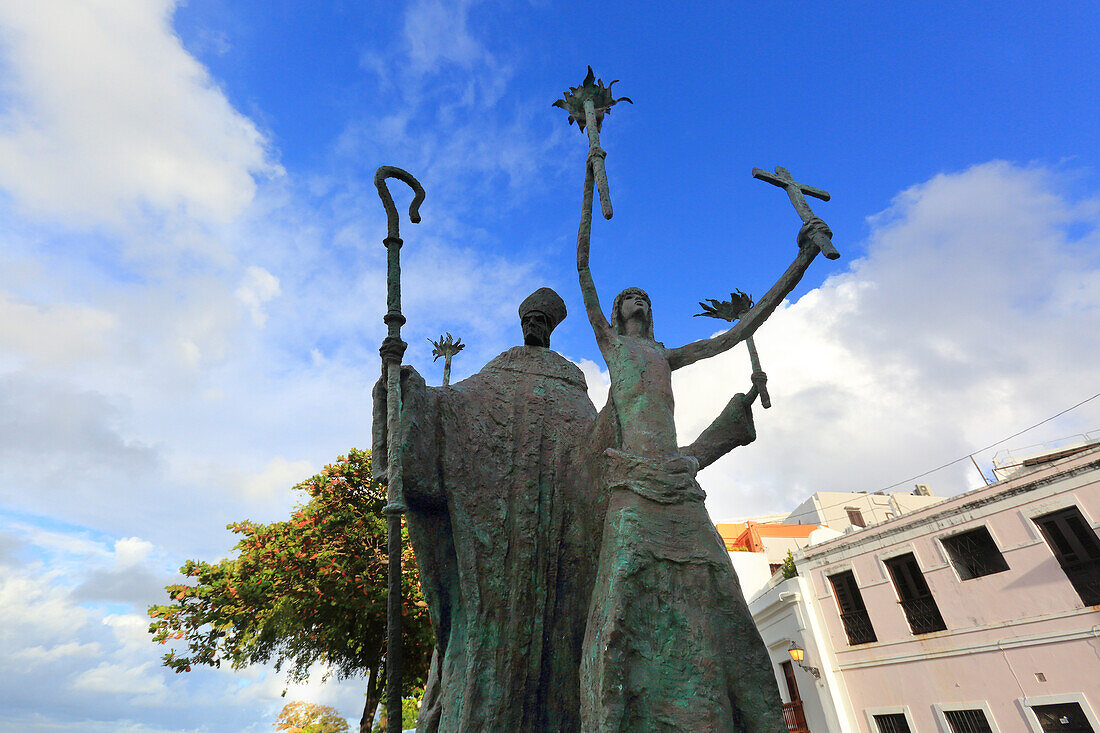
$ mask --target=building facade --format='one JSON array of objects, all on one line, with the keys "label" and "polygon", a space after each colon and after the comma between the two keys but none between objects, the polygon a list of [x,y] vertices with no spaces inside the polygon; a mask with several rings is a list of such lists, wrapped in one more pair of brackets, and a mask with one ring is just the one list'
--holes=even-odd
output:
[{"label": "building facade", "polygon": [[[771,572],[778,570],[790,553],[796,552],[809,545],[814,532],[823,528],[815,524],[794,524],[762,523],[748,521],[744,523],[718,523],[716,527],[725,544],[727,551],[734,552],[762,553],[768,560]],[[829,532],[829,528],[824,528],[824,532]]]},{"label": "building facade", "polygon": [[913,492],[816,492],[789,514],[783,522],[790,524],[813,524],[824,525],[841,532],[857,529],[888,521],[912,511],[930,506],[944,499],[933,495],[926,485],[919,484]]},{"label": "building facade", "polygon": [[[881,733],[1025,731],[1100,732],[1100,447],[1036,465],[1032,470],[1015,474],[1009,479],[913,510],[885,521],[805,547],[795,556],[800,576],[787,580],[775,577],[750,598],[750,607],[775,664],[776,676],[789,707],[800,712],[787,718],[792,731]],[[792,646],[805,651],[800,665],[788,653]]]}]

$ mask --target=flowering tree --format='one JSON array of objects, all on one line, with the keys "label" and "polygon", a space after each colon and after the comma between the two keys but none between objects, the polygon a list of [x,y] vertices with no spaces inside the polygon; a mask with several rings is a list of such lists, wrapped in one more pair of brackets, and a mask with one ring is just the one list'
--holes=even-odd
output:
[{"label": "flowering tree", "polygon": [[[286,666],[293,681],[306,680],[311,666],[319,662],[340,679],[366,673],[367,687],[361,730],[368,730],[380,697],[386,641],[386,594],[385,489],[372,479],[370,452],[353,449],[319,474],[294,486],[310,498],[293,511],[289,520],[265,525],[242,521],[227,527],[243,537],[234,548],[235,556],[215,562],[188,561],[180,570],[190,581],[167,586],[170,603],[150,607],[150,632],[156,642],[184,641],[186,649],[166,652],[163,663],[177,672],[189,672],[195,664],[219,667],[225,661],[235,668],[273,661],[277,669]],[[433,642],[428,611],[418,586],[415,559],[406,540],[403,561],[403,612],[404,684],[407,693],[425,683]]]},{"label": "flowering tree", "polygon": [[303,702],[290,702],[283,707],[275,727],[275,731],[284,731],[288,733],[348,733],[347,721],[332,707]]}]

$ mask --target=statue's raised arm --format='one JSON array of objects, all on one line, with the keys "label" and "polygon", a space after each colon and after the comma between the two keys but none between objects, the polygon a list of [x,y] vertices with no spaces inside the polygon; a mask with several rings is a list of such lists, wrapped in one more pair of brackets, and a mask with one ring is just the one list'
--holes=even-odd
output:
[{"label": "statue's raised arm", "polygon": [[615,81],[605,86],[601,79],[597,80],[590,65],[587,75],[581,85],[571,88],[563,94],[563,98],[553,102],[553,106],[562,108],[569,113],[569,124],[576,123],[582,132],[587,131],[589,143],[581,221],[578,236],[578,270],[583,299],[589,319],[602,353],[610,344],[613,331],[601,310],[589,267],[589,252],[594,184],[599,188],[602,212],[606,219],[611,219],[613,214],[604,164],[606,154],[599,144],[599,133],[604,118],[615,104],[622,101],[633,103],[628,97],[614,98],[610,90]]},{"label": "statue's raised arm", "polygon": [[584,305],[601,351],[610,344],[612,328],[603,314],[589,266],[589,257],[592,217],[594,174],[591,162],[589,162],[586,169],[582,206],[582,212],[578,235],[577,250],[577,267]]},{"label": "statue's raised arm", "polygon": [[815,217],[805,223],[798,234],[799,253],[784,273],[768,291],[730,330],[713,337],[696,341],[681,347],[668,350],[669,366],[674,370],[727,351],[746,338],[752,335],[799,282],[812,261],[821,250],[815,242],[823,236],[831,237],[831,232],[825,222]]}]

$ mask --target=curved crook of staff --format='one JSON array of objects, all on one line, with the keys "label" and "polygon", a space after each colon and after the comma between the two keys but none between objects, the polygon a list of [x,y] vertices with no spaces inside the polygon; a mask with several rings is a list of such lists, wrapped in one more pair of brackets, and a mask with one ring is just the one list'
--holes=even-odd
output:
[{"label": "curved crook of staff", "polygon": [[400,266],[400,250],[402,243],[399,233],[400,217],[386,183],[386,178],[396,178],[408,184],[415,192],[409,211],[410,221],[420,223],[419,207],[425,197],[424,189],[416,178],[403,169],[392,166],[381,166],[375,174],[375,184],[387,214],[387,235],[383,242],[387,250],[387,312],[382,319],[389,329],[381,350],[387,398],[386,432],[387,436],[387,504],[383,510],[387,517],[388,586],[387,603],[387,647],[385,669],[385,685],[387,733],[400,733],[402,726],[401,682],[402,678],[401,617],[402,606],[401,587],[401,518],[407,509],[404,501],[400,444],[400,368],[406,345],[401,339],[400,329],[406,320],[401,311]]},{"label": "curved crook of staff", "polygon": [[394,166],[382,166],[377,169],[374,181],[387,214],[388,233],[387,238],[399,238],[399,223],[400,217],[386,183],[386,178],[396,178],[408,184],[414,190],[414,196],[409,209],[409,216],[412,223],[419,223],[421,219],[418,208],[425,198],[425,191],[417,179],[405,170]]}]

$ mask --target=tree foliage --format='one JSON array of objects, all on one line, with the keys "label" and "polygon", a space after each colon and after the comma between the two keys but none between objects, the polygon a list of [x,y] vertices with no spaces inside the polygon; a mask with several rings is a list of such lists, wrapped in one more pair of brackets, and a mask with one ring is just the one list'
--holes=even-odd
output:
[{"label": "tree foliage", "polygon": [[[416,728],[418,720],[423,691],[414,691],[413,697],[405,697],[402,701],[402,730]],[[387,713],[384,708],[380,713],[378,722],[370,729],[370,733],[385,733],[387,729]]]},{"label": "tree foliage", "polygon": [[792,551],[789,549],[780,568],[784,579],[789,579],[797,576],[798,574],[794,556]]},{"label": "tree foliage", "polygon": [[290,733],[348,733],[347,721],[333,707],[298,701],[285,704],[275,725],[275,730]]},{"label": "tree foliage", "polygon": [[[306,679],[313,664],[321,661],[340,678],[368,674],[367,713],[372,714],[379,695],[386,641],[386,519],[381,510],[386,502],[385,489],[372,478],[370,452],[354,449],[321,472],[293,487],[308,494],[308,501],[296,507],[288,520],[265,525],[242,520],[227,527],[241,536],[232,557],[215,562],[189,561],[180,569],[188,581],[167,586],[170,603],[150,607],[150,632],[156,642],[182,641],[186,649],[166,652],[162,663],[178,672],[189,672],[195,664],[219,667],[225,661],[235,668],[273,661],[277,668],[286,667],[293,682]],[[403,546],[403,601],[404,686],[407,692],[424,685],[433,644],[428,611],[418,586],[415,559],[406,537]]]}]

